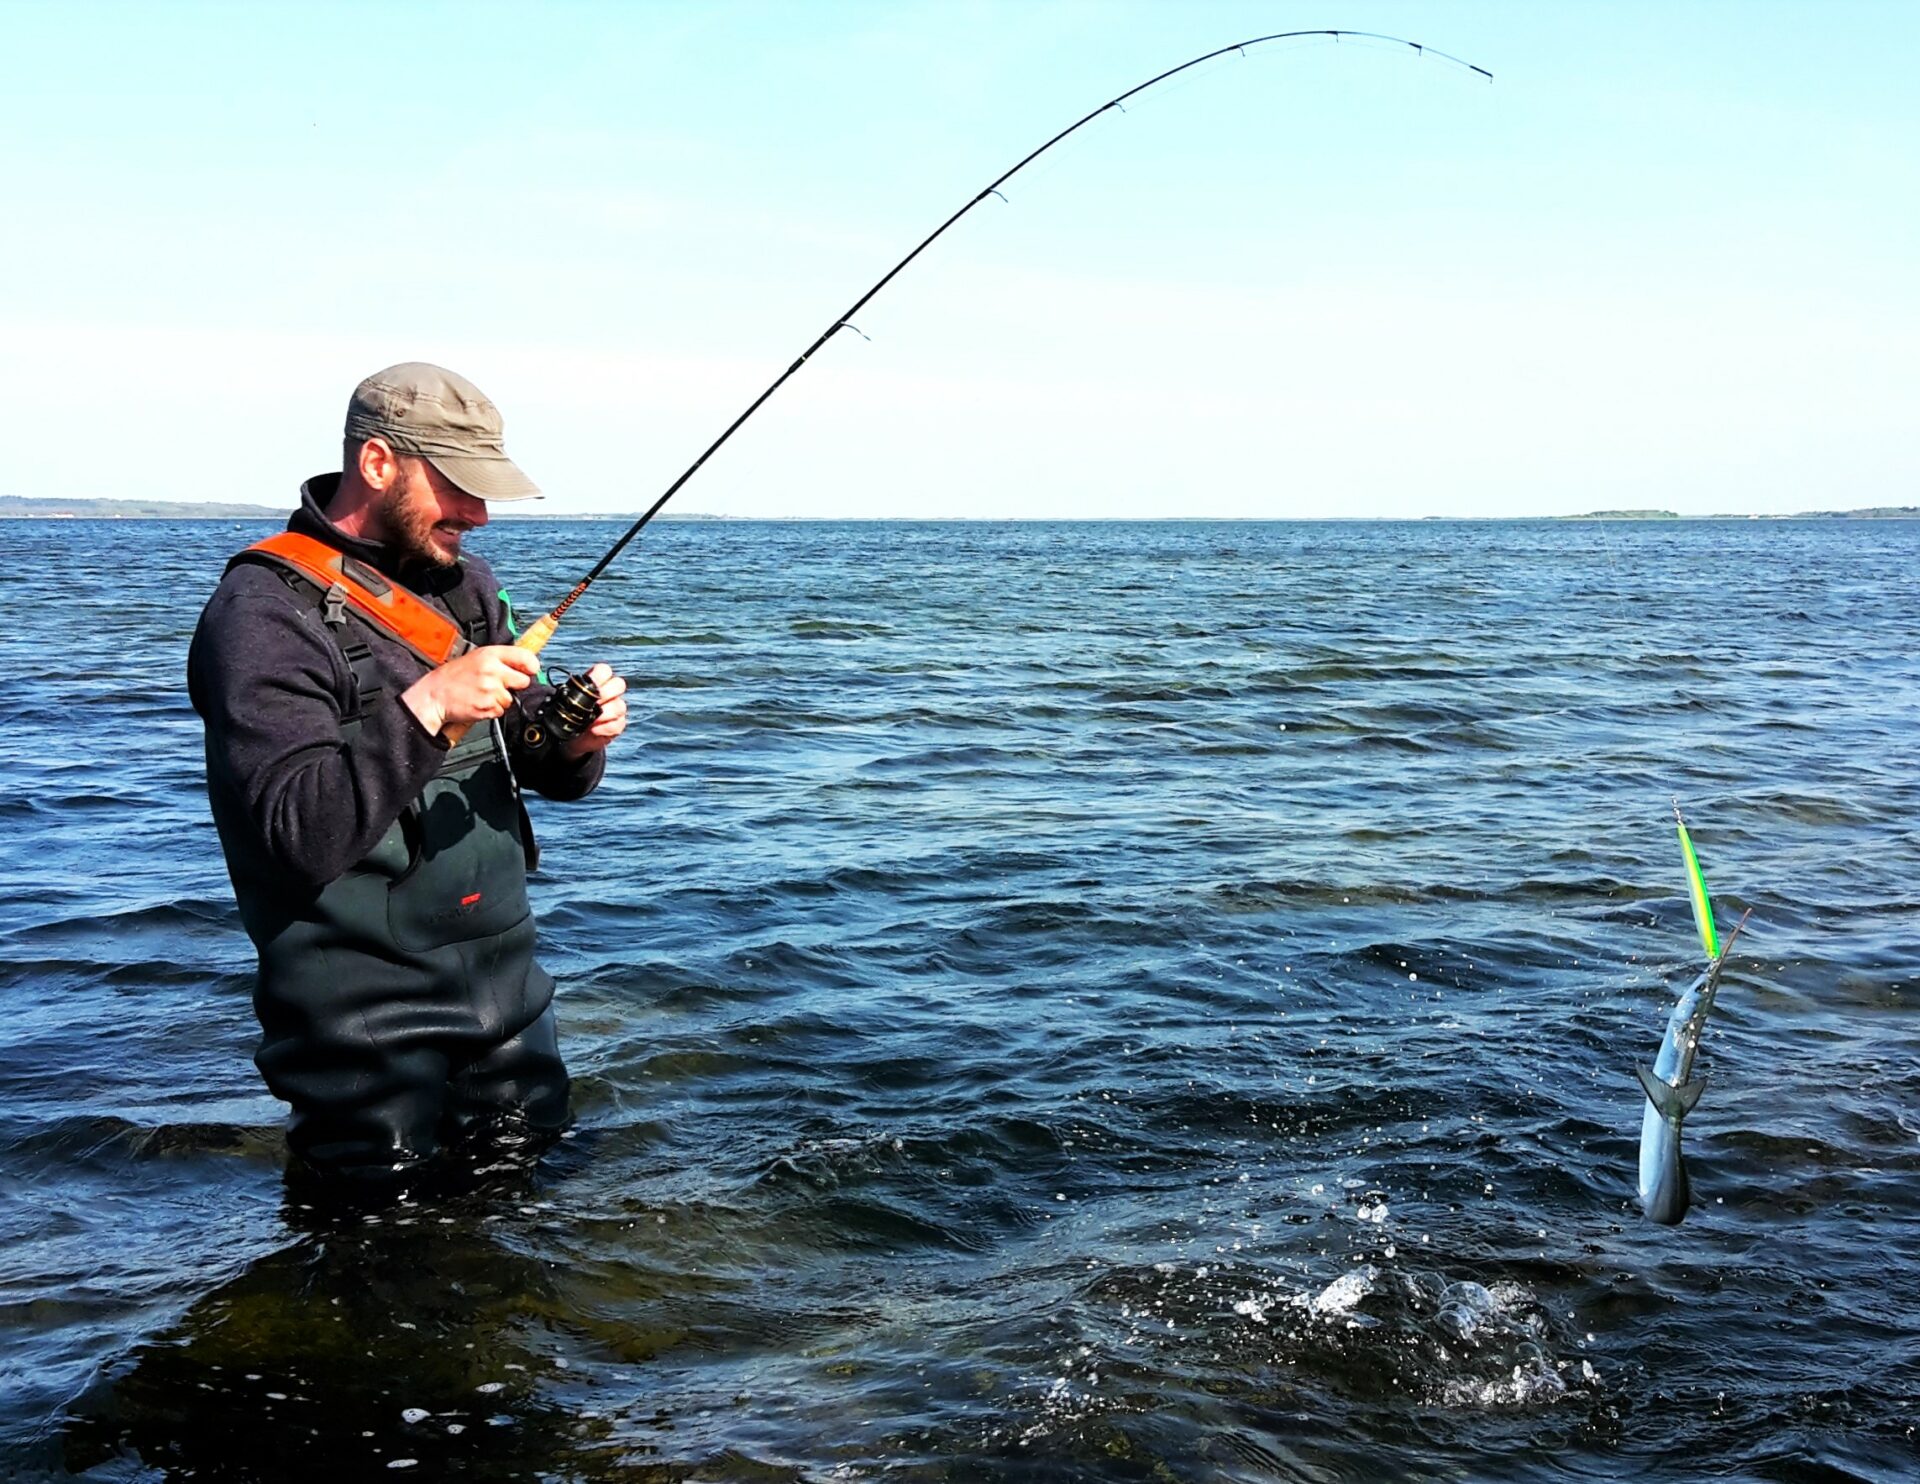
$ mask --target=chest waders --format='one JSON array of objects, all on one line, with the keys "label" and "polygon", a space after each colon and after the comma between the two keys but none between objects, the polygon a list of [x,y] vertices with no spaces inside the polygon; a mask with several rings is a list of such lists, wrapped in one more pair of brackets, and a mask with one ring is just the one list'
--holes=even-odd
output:
[{"label": "chest waders", "polygon": [[[534,960],[535,929],[525,882],[538,854],[497,720],[474,725],[366,857],[318,890],[291,894],[269,882],[234,880],[241,915],[260,955],[255,1007],[264,1035],[255,1059],[271,1091],[293,1107],[289,1144],[310,1163],[340,1172],[383,1178],[429,1157],[441,1142],[509,1118],[542,1132],[565,1123],[568,1087],[554,1036],[551,979]],[[407,683],[376,650],[375,634],[432,667],[486,639],[486,620],[473,593],[458,585],[444,596],[459,622],[319,541],[286,532],[234,558],[272,564],[295,591],[314,596],[321,620],[352,671],[355,693],[340,726],[348,746],[377,699]]]}]

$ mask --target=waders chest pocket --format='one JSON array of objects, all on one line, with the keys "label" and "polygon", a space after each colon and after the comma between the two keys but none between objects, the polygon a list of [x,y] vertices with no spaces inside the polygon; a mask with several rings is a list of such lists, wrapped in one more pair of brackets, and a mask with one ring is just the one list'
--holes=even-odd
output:
[{"label": "waders chest pocket", "polygon": [[428,785],[404,831],[412,862],[390,883],[387,896],[389,928],[396,945],[415,951],[498,935],[517,926],[530,916],[520,805],[504,766],[490,759],[450,758],[446,770]]}]

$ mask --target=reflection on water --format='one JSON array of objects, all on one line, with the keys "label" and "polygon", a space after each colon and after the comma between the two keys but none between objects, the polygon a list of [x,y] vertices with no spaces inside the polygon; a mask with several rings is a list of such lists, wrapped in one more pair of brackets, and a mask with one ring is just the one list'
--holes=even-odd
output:
[{"label": "reflection on water", "polygon": [[559,1297],[544,1264],[489,1237],[490,1200],[456,1204],[413,1203],[316,1227],[310,1212],[291,1211],[289,1226],[315,1229],[199,1299],[177,1323],[137,1347],[130,1366],[78,1403],[65,1440],[67,1467],[82,1471],[127,1456],[180,1477],[369,1478],[375,1469],[419,1467],[436,1479],[479,1464],[498,1477],[577,1466],[592,1458],[593,1425],[570,1415],[563,1400],[565,1363],[526,1345],[543,1318],[559,1312]]},{"label": "reflection on water", "polygon": [[[0,1476],[183,1479],[1193,1480],[1908,1477],[1920,1412],[1920,1041],[1912,1008],[1920,949],[1920,669],[1909,644],[1916,524],[665,525],[555,641],[561,664],[616,656],[635,686],[631,744],[594,800],[545,813],[536,900],[576,1086],[577,1128],[535,1166],[376,1210],[323,1210],[284,1180],[280,1114],[251,1071],[250,969],[199,790],[199,735],[178,681],[191,614],[157,588],[97,593],[85,574],[159,560],[172,593],[206,591],[247,528],[59,522],[19,586],[49,626],[33,649],[2,639],[22,699],[0,794],[0,982],[11,1011],[0,1064]],[[1712,1082],[1687,1131],[1698,1206],[1677,1232],[1650,1227],[1632,1206],[1638,1060],[1649,1059],[1694,949],[1667,799],[1679,793],[1723,906],[1754,911],[1700,1055]],[[483,539],[525,603],[565,591],[608,533],[587,525],[501,522]],[[73,729],[72,687],[114,685],[127,697],[110,743]]]}]

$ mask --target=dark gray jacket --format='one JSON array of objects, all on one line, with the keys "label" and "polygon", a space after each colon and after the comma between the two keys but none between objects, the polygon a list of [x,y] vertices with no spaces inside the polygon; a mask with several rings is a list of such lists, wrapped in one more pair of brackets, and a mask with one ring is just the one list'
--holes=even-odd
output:
[{"label": "dark gray jacket", "polygon": [[[351,738],[342,724],[356,705],[354,677],[335,638],[321,621],[316,600],[264,565],[242,564],[229,570],[202,614],[188,658],[189,695],[205,723],[209,791],[230,857],[237,851],[245,866],[306,887],[325,885],[365,857],[440,769],[447,750],[444,740],[427,733],[399,697],[427,667],[396,641],[368,630],[362,635],[393,682],[366,710]],[[452,616],[446,590],[463,585],[485,617],[480,643],[510,643],[506,609],[489,566],[473,556],[451,570],[404,566],[389,549],[342,534],[324,515],[339,478],[331,474],[308,481],[288,528],[323,541],[377,569]],[[547,694],[538,686],[527,689],[503,727],[519,782],[554,800],[578,799],[596,787],[605,765],[602,752],[571,765],[552,753],[535,766],[516,747],[520,725]]]}]

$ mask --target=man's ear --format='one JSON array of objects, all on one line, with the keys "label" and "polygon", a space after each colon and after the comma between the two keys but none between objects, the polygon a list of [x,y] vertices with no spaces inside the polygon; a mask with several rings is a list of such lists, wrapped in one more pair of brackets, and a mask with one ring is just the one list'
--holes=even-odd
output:
[{"label": "man's ear", "polygon": [[367,438],[360,446],[357,462],[358,473],[361,481],[368,489],[378,493],[384,493],[398,482],[400,470],[397,456],[391,446],[382,437]]}]

